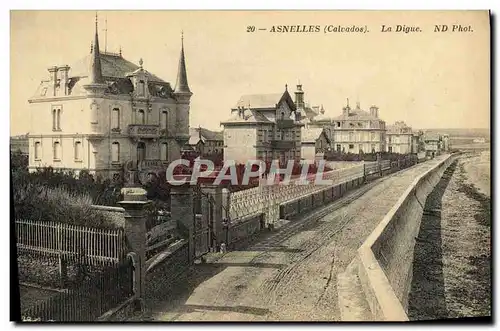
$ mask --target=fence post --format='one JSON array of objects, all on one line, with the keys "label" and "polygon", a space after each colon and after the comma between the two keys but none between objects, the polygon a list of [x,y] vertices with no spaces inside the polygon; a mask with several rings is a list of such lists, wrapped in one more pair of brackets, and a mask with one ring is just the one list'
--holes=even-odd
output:
[{"label": "fence post", "polygon": [[223,205],[222,216],[224,218],[229,218],[230,199],[230,193],[229,189],[225,188],[222,188],[222,207]]},{"label": "fence post", "polygon": [[189,185],[190,175],[185,181],[180,181],[182,176],[178,175],[171,183],[172,184],[170,193],[171,201],[171,219],[176,221],[185,229],[187,229],[188,243],[189,264],[194,263],[195,252],[194,241],[194,225],[195,221],[194,202],[194,194],[193,190]]},{"label": "fence post", "polygon": [[364,160],[363,163],[363,183],[366,183],[366,164]]},{"label": "fence post", "polygon": [[381,158],[380,153],[377,153],[377,161],[378,171],[381,178],[382,176],[382,166],[381,162],[382,162]]},{"label": "fence post", "polygon": [[59,257],[59,269],[60,285],[61,289],[65,288],[67,279],[67,262],[64,257],[61,251],[59,253],[58,259]]},{"label": "fence post", "polygon": [[145,277],[146,271],[145,267],[146,257],[146,215],[144,209],[145,206],[151,202],[146,197],[146,191],[141,188],[123,188],[122,193],[125,199],[118,204],[125,209],[124,216],[125,220],[124,229],[127,240],[130,246],[130,250],[136,254],[137,259],[135,267],[135,280],[136,298],[141,310],[145,310]]}]

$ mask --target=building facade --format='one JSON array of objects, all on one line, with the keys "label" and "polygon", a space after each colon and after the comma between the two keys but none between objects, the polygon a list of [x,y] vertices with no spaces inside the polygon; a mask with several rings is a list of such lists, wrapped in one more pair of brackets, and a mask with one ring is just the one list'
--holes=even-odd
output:
[{"label": "building facade", "polygon": [[328,136],[323,128],[302,127],[301,148],[301,159],[310,161],[311,160],[323,159],[324,153],[330,149],[331,144],[330,140]]},{"label": "building facade", "polygon": [[332,131],[334,150],[341,153],[353,153],[353,154],[382,152],[386,150],[386,124],[379,116],[379,109],[375,106],[371,106],[369,112],[362,110],[358,101],[356,108],[352,110],[348,101],[341,115],[328,119]]},{"label": "building facade", "polygon": [[217,132],[209,130],[205,128],[200,127],[198,128],[190,128],[190,134],[189,145],[200,155],[207,155],[222,154],[224,147],[224,140],[222,132]]},{"label": "building facade", "polygon": [[72,66],[55,66],[49,68],[50,78],[42,81],[34,96],[29,100],[31,127],[29,138],[29,165],[31,170],[41,167],[50,166],[60,169],[70,169],[77,172],[84,169],[105,177],[117,174],[129,160],[133,166],[162,165],[180,157],[181,148],[189,141],[189,119],[191,91],[188,85],[183,43],[181,48],[176,85],[174,89],[165,81],[144,69],[142,58],[137,65],[125,59],[121,54],[105,53],[100,51],[96,21],[96,30],[90,54]]},{"label": "building facade", "polygon": [[415,145],[413,132],[411,127],[407,126],[403,121],[398,121],[393,125],[387,126],[386,139],[387,152],[392,153],[406,154],[417,153],[417,149],[415,149]]},{"label": "building facade", "polygon": [[245,163],[249,160],[259,159],[268,161],[275,160],[285,163],[289,160],[299,161],[301,157],[301,127],[303,126],[300,109],[304,109],[303,94],[301,90],[296,92],[296,102],[292,99],[286,87],[285,92],[278,94],[267,94],[243,95],[232,109],[230,118],[220,124],[224,126],[224,161],[233,161],[237,163]]}]

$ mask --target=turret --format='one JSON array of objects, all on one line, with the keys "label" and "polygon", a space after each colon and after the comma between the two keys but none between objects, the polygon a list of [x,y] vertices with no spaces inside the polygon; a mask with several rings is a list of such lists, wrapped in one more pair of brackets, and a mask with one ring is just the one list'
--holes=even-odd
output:
[{"label": "turret", "polygon": [[101,66],[100,56],[100,52],[98,34],[98,27],[97,14],[96,16],[95,29],[94,44],[93,42],[91,61],[90,61],[89,84],[100,84],[104,83]]},{"label": "turret", "polygon": [[88,80],[88,84],[83,87],[91,94],[103,94],[107,86],[103,78],[101,66],[98,33],[98,23],[97,16],[96,14],[95,31],[94,42],[92,47],[90,64]]},{"label": "turret", "polygon": [[188,83],[186,67],[184,51],[183,42],[183,35],[181,38],[181,50],[178,68],[178,71],[176,84],[174,92],[175,94],[180,96],[180,95],[188,97],[188,98],[191,97],[192,93],[189,87]]},{"label": "turret", "polygon": [[303,109],[305,105],[304,102],[304,92],[302,89],[302,85],[299,83],[296,88],[297,88],[296,92],[295,93],[295,104],[298,109]]},{"label": "turret", "polygon": [[184,50],[183,39],[183,35],[182,33],[181,42],[181,50],[178,68],[178,72],[176,84],[174,91],[175,98],[177,102],[176,113],[176,118],[178,122],[176,130],[175,138],[178,144],[181,149],[189,141],[189,121],[190,103],[190,99],[193,93],[191,91],[188,84]]}]

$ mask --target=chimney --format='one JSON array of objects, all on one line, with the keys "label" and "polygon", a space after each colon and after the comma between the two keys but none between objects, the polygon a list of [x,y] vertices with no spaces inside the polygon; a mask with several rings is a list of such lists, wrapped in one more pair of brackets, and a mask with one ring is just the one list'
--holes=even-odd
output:
[{"label": "chimney", "polygon": [[58,81],[57,76],[58,68],[57,66],[53,66],[53,67],[48,68],[48,70],[50,74],[51,79],[51,83],[53,90],[53,96],[56,96],[57,87],[58,85]]},{"label": "chimney", "polygon": [[347,97],[347,104],[344,108],[343,106],[343,115],[348,116],[350,113],[349,99]]},{"label": "chimney", "polygon": [[62,93],[63,91],[64,95],[68,95],[68,83],[69,77],[68,79],[69,71],[70,67],[68,65],[64,65],[64,66],[58,68],[58,72],[60,72],[61,82],[60,82],[62,89]]},{"label": "chimney", "polygon": [[370,114],[373,116],[378,118],[378,107],[374,105],[373,104],[370,108]]}]

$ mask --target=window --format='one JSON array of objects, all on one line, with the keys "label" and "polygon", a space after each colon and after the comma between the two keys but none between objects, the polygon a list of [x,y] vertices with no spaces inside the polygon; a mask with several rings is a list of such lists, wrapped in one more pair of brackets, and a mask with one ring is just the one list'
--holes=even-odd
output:
[{"label": "window", "polygon": [[160,123],[161,129],[167,129],[167,118],[168,114],[166,110],[164,111],[162,111],[161,114]]},{"label": "window", "polygon": [[163,161],[167,161],[168,159],[168,147],[167,143],[162,143],[160,153],[161,153],[160,158]]},{"label": "window", "polygon": [[98,108],[97,104],[93,103],[90,107],[91,111],[91,123],[97,124],[98,122]]},{"label": "window", "polygon": [[35,142],[34,147],[34,159],[36,160],[40,160],[41,158],[41,143],[39,142]]},{"label": "window", "polygon": [[138,116],[137,120],[137,124],[145,124],[145,114],[144,110],[140,109],[137,114]]},{"label": "window", "polygon": [[120,146],[118,142],[113,142],[112,144],[111,157],[111,161],[114,163],[118,163],[120,159]]},{"label": "window", "polygon": [[53,156],[54,160],[60,160],[61,158],[61,146],[60,142],[54,142],[53,149]]},{"label": "window", "polygon": [[113,108],[112,112],[111,123],[111,129],[119,129],[120,127],[120,112],[119,108]]},{"label": "window", "polygon": [[53,129],[54,131],[57,130],[57,118],[56,120],[57,114],[57,109],[52,109],[52,119]]},{"label": "window", "polygon": [[354,144],[349,144],[349,149],[354,149]]},{"label": "window", "polygon": [[337,152],[341,152],[342,149],[340,144],[337,144],[336,147]]},{"label": "window", "polygon": [[52,117],[53,131],[57,131],[61,130],[60,124],[61,122],[61,110],[60,106],[53,106],[52,109]]},{"label": "window", "polygon": [[262,129],[258,129],[258,142],[260,142],[264,140],[264,133]]},{"label": "window", "polygon": [[285,116],[285,113],[283,112],[281,112],[281,119],[283,120]]},{"label": "window", "polygon": [[75,142],[74,151],[75,153],[74,157],[76,161],[81,161],[82,153],[82,143],[80,141],[76,141],[78,142]]},{"label": "window", "polygon": [[375,132],[371,132],[371,139],[372,141],[376,140],[376,133]]},{"label": "window", "polygon": [[146,144],[143,142],[138,142],[136,150],[137,152],[137,160],[140,162],[146,159]]},{"label": "window", "polygon": [[372,153],[375,153],[376,151],[376,145],[374,144],[371,145]]},{"label": "window", "polygon": [[142,80],[140,80],[138,84],[138,95],[141,96],[145,96],[145,82]]},{"label": "window", "polygon": [[392,146],[389,146],[388,148],[388,152],[391,153],[392,153]]},{"label": "window", "polygon": [[60,121],[61,123],[61,110],[59,107],[57,110],[57,130],[61,130]]},{"label": "window", "polygon": [[341,122],[337,122],[337,127],[341,127]]},{"label": "window", "polygon": [[349,136],[348,140],[351,142],[352,141],[354,141],[354,133],[353,132],[349,132]]}]

